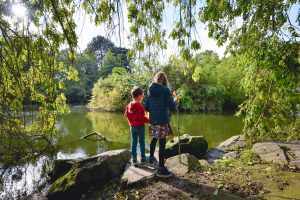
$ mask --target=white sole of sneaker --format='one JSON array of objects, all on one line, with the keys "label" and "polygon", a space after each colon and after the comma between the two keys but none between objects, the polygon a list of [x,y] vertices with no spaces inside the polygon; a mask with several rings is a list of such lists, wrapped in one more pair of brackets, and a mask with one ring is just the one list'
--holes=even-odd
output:
[{"label": "white sole of sneaker", "polygon": [[157,177],[164,178],[172,177],[174,175],[170,174],[172,175],[166,175],[156,174]]},{"label": "white sole of sneaker", "polygon": [[150,166],[155,166],[157,164],[155,163],[149,163]]}]

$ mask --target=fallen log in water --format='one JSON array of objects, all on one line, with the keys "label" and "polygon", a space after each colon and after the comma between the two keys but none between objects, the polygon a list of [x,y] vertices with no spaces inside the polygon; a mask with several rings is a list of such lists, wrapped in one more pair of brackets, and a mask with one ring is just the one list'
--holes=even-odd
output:
[{"label": "fallen log in water", "polygon": [[110,141],[109,139],[104,136],[100,133],[96,131],[92,132],[86,135],[81,137],[80,139],[86,139],[90,137],[96,135],[94,136],[98,136],[101,140]]}]

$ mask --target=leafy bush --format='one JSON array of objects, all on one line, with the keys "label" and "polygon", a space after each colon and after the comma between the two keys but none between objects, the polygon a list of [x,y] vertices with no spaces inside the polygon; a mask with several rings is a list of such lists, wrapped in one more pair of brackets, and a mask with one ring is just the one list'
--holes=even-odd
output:
[{"label": "leafy bush", "polygon": [[196,55],[188,62],[184,61],[173,56],[171,56],[168,64],[161,69],[166,72],[169,78],[169,80],[174,89],[181,95],[181,100],[179,103],[179,109],[183,111],[220,111],[224,110],[231,111],[237,109],[238,105],[242,103],[245,98],[244,92],[240,82],[244,75],[243,71],[244,67],[239,64],[239,58],[232,56],[220,60],[217,54],[211,51],[206,51]]},{"label": "leafy bush", "polygon": [[193,103],[192,94],[191,96],[190,91],[188,87],[186,86],[188,85],[184,85],[180,87],[177,91],[178,95],[180,96],[179,107],[180,110],[188,111],[192,111],[193,109]]},{"label": "leafy bush", "polygon": [[[219,60],[217,54],[210,51],[206,51],[193,57],[191,62],[187,63],[183,60],[171,56],[168,64],[165,65],[160,69],[166,73],[173,90],[174,90],[181,96],[178,107],[180,111],[190,112],[205,111],[203,112],[212,111],[233,110],[241,103],[244,98],[244,94],[240,82],[243,76],[243,68],[238,65],[238,58],[232,56],[225,59]],[[130,90],[135,85],[141,85],[146,95],[147,86],[150,82],[155,72],[142,70],[138,71],[140,73],[131,74],[127,73],[122,66],[121,58],[108,51],[104,59],[103,65],[100,71],[101,77],[93,89],[93,97],[89,105],[93,109],[111,111],[122,110],[130,98]]]},{"label": "leafy bush", "polygon": [[146,93],[149,82],[148,78],[142,76],[138,76],[135,74],[127,73],[124,68],[115,67],[110,75],[106,78],[100,78],[94,86],[93,90],[93,94],[90,102],[88,105],[88,107],[94,110],[111,111],[123,111],[125,107],[131,100],[131,96],[130,92],[133,86],[137,86],[141,87],[144,91]]}]

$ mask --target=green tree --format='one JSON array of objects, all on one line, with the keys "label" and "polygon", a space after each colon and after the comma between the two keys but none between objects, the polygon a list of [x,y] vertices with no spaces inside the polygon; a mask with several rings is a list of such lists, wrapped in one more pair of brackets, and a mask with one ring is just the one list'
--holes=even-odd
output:
[{"label": "green tree", "polygon": [[[209,31],[209,35],[217,40],[220,45],[225,43],[229,38],[229,46],[228,50],[232,53],[242,55],[243,64],[246,66],[246,73],[243,81],[243,85],[247,99],[241,107],[241,113],[245,116],[244,120],[245,124],[244,131],[250,142],[267,139],[286,140],[300,138],[299,116],[291,117],[291,113],[298,113],[297,106],[300,103],[299,94],[296,90],[299,81],[299,71],[296,66],[299,66],[299,42],[296,41],[299,39],[299,12],[295,22],[290,19],[289,11],[294,5],[298,5],[300,1],[245,1],[241,0],[233,1],[219,0],[221,1],[207,1],[206,7],[201,10],[200,16],[208,25]],[[234,27],[234,23],[237,19],[241,20],[241,25]]]},{"label": "green tree", "polygon": [[[74,32],[76,26],[71,15],[76,7],[68,1],[55,1],[51,0],[43,1],[26,1],[18,3],[28,8],[28,15],[21,19],[11,12],[12,3],[17,3],[14,1],[5,0],[0,2],[0,101],[0,128],[1,146],[8,151],[5,155],[6,160],[15,161],[14,157],[23,158],[28,154],[33,155],[37,152],[43,151],[45,145],[38,144],[52,144],[51,136],[55,131],[55,115],[59,112],[64,112],[68,111],[65,95],[57,90],[62,86],[61,81],[57,77],[63,73],[68,79],[77,79],[77,74],[74,65],[66,65],[57,61],[60,45],[69,44],[69,55],[72,61],[75,59],[74,49],[77,43],[77,38]],[[28,117],[26,111],[27,107],[32,108],[38,106],[36,114],[33,121],[33,116]],[[1,155],[1,162],[3,158]]]},{"label": "green tree", "polygon": [[114,52],[108,51],[103,60],[103,65],[100,70],[100,73],[101,77],[107,77],[108,75],[112,73],[113,69],[119,67],[119,68],[123,68],[125,67],[122,61],[122,57],[121,54],[114,55],[116,54],[112,53]]},{"label": "green tree", "polygon": [[110,75],[106,78],[100,78],[96,84],[94,85],[92,98],[88,106],[93,110],[110,111],[123,111],[126,105],[130,102],[131,98],[131,94],[130,92],[133,86],[140,86],[146,94],[147,87],[149,83],[146,77],[140,76],[136,76],[135,74],[127,73],[123,67],[115,67]]},{"label": "green tree", "polygon": [[108,39],[100,35],[95,37],[94,37],[90,43],[88,44],[87,49],[87,50],[91,52],[95,55],[97,59],[99,64],[102,65],[103,60],[107,52],[112,49],[115,45]]},{"label": "green tree", "polygon": [[[100,73],[97,60],[96,60],[95,56],[88,51],[84,51],[82,55],[77,55],[77,59],[74,64],[78,70],[78,74],[79,80],[75,81],[76,80],[71,80],[65,79],[64,81],[65,87],[63,90],[68,101],[66,102],[75,104],[88,102],[87,101],[90,99],[94,83],[99,79],[100,75]],[[68,63],[68,58],[67,60],[63,60],[63,62]],[[61,52],[61,55],[63,55],[63,52]],[[60,60],[63,59],[62,57]]]},{"label": "green tree", "polygon": [[215,76],[216,76],[216,84],[219,85],[224,86],[225,89],[224,94],[224,100],[223,109],[228,111],[237,110],[238,106],[245,100],[245,94],[244,89],[242,85],[242,80],[245,75],[245,70],[246,66],[241,63],[241,59],[237,56],[232,55],[227,58],[222,59],[217,68]]},{"label": "green tree", "polygon": [[113,42],[106,38],[102,36],[97,36],[92,39],[92,41],[88,44],[87,51],[88,51],[94,54],[96,57],[100,66],[103,66],[104,59],[106,55],[109,51],[113,53],[117,56],[120,55],[122,59],[122,62],[124,66],[129,66],[129,61],[127,58],[127,53],[130,50],[122,47],[116,47]]},{"label": "green tree", "polygon": [[221,111],[223,108],[223,104],[225,100],[225,86],[218,83],[218,67],[220,63],[219,59],[217,54],[211,51],[205,51],[192,57],[191,60],[187,61],[172,56],[168,64],[162,68],[168,75],[170,81],[173,85],[173,89],[176,90],[181,97],[181,101],[179,103],[179,109],[185,111]]},{"label": "green tree", "polygon": [[196,54],[194,58],[193,57],[192,62],[195,66],[194,68],[194,72],[192,76],[195,81],[201,83],[201,82],[212,83],[216,83],[215,74],[217,71],[217,67],[220,62],[219,59],[218,55],[215,52],[207,50],[199,54]]}]

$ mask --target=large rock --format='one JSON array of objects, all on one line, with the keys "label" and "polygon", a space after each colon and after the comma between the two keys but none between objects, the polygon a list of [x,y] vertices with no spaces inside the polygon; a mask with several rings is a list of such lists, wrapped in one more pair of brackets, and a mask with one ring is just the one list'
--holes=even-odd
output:
[{"label": "large rock", "polygon": [[122,185],[125,186],[132,186],[137,184],[143,181],[153,178],[155,174],[155,170],[154,167],[153,167],[146,165],[138,167],[134,167],[134,166],[128,164],[124,173],[121,178]]},{"label": "large rock", "polygon": [[295,142],[293,143],[283,143],[279,144],[284,150],[287,157],[288,157],[288,161],[290,165],[294,165],[295,166],[299,169],[300,169],[300,142]]},{"label": "large rock", "polygon": [[199,166],[200,166],[199,160],[194,156],[186,153],[187,154],[183,154],[172,157],[167,159],[165,163],[165,166],[172,172],[177,175],[183,175],[190,172],[194,167]]},{"label": "large rock", "polygon": [[276,163],[280,163],[287,164],[287,160],[284,152],[277,143],[273,142],[266,142],[262,143],[258,143],[254,144],[252,148],[253,152],[259,156],[262,159],[266,161],[271,161]]},{"label": "large rock", "polygon": [[262,159],[267,161],[271,161],[276,163],[280,163],[292,165],[300,169],[300,141],[295,141],[293,142],[279,143],[273,142],[269,142],[257,143],[253,145],[253,151]]},{"label": "large rock", "polygon": [[244,135],[235,135],[237,136],[233,136],[219,144],[217,148],[223,151],[234,151],[238,149],[243,148],[245,145],[245,139]]},{"label": "large rock", "polygon": [[51,186],[48,192],[47,197],[50,199],[78,199],[81,193],[85,191],[88,187],[94,184],[100,185],[104,185],[108,181],[113,178],[121,174],[124,170],[126,165],[130,158],[130,151],[123,149],[119,150],[110,151],[91,157],[83,159],[75,159],[73,164],[71,168],[62,176],[57,179]]},{"label": "large rock", "polygon": [[293,165],[300,169],[300,143],[299,141],[295,141],[293,142],[279,143],[273,142],[269,142],[257,143],[253,145],[253,151],[262,159],[267,161],[271,161],[277,163],[281,163],[286,164]]},{"label": "large rock", "polygon": [[55,160],[54,165],[52,170],[49,174],[50,178],[50,182],[52,183],[57,179],[65,174],[77,163],[81,161],[83,159],[78,158],[76,159],[61,159]]},{"label": "large rock", "polygon": [[[193,155],[199,159],[200,159],[204,156],[206,152],[208,147],[208,143],[207,142],[203,136],[191,136],[187,134],[184,134],[184,135],[180,137],[180,141],[181,147],[180,149],[181,153],[188,153],[192,155]],[[179,140],[178,137],[174,137],[173,139],[168,142],[166,146],[166,150],[165,154],[166,158],[167,158],[178,155],[179,144]]]},{"label": "large rock", "polygon": [[233,136],[219,144],[217,147],[211,149],[207,154],[207,160],[210,162],[208,163],[213,163],[221,159],[234,159],[238,157],[238,150],[244,148],[245,146],[245,139],[243,135],[235,135],[237,136]]}]

